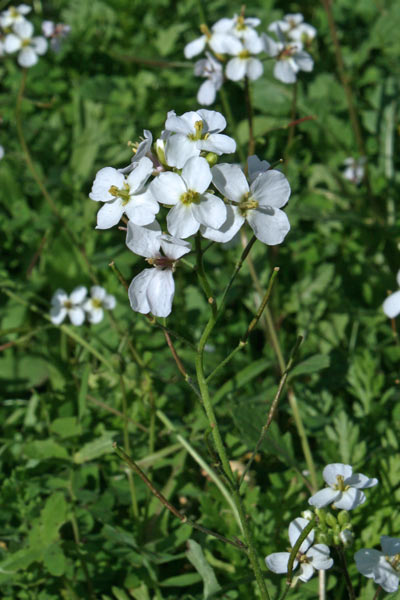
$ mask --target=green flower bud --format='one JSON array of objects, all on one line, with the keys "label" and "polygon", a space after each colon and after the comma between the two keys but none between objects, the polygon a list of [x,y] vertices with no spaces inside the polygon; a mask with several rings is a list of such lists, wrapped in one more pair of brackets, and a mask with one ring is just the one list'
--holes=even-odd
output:
[{"label": "green flower bud", "polygon": [[343,526],[350,523],[350,516],[348,511],[344,510],[343,510],[338,513],[337,518],[340,525]]},{"label": "green flower bud", "polygon": [[208,163],[210,167],[212,167],[217,163],[218,159],[218,155],[212,152],[209,152],[205,157],[205,158]]}]

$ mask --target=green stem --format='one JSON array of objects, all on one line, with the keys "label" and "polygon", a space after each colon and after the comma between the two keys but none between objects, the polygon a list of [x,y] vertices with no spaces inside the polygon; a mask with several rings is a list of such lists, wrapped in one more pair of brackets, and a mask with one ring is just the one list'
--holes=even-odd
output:
[{"label": "green stem", "polygon": [[[123,428],[124,448],[126,453],[130,454],[129,430],[128,411],[125,383],[124,382],[122,374],[120,377],[120,384],[122,395]],[[137,519],[139,515],[139,511],[137,501],[135,484],[132,472],[129,469],[127,473],[130,492],[132,509],[133,516]]]},{"label": "green stem", "polygon": [[215,317],[217,310],[217,306],[210,286],[204,269],[202,254],[201,241],[201,237],[199,232],[195,239],[196,248],[197,268],[197,275],[201,286],[206,296],[208,302],[211,307],[212,312]]}]

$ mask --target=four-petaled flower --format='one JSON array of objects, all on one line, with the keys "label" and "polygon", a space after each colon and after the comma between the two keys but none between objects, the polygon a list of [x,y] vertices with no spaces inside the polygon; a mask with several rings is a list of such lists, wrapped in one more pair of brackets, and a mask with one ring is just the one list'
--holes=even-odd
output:
[{"label": "four-petaled flower", "polygon": [[50,318],[53,324],[60,325],[64,320],[67,315],[73,325],[80,326],[84,322],[85,314],[82,304],[86,297],[87,293],[87,288],[83,286],[78,286],[69,295],[62,289],[57,289],[52,297],[51,302],[52,307],[50,313]]},{"label": "four-petaled flower", "polygon": [[103,287],[95,285],[91,287],[90,290],[91,297],[87,299],[82,308],[87,312],[88,321],[93,324],[99,323],[103,319],[104,313],[104,309],[110,310],[114,309],[116,305],[116,301],[114,296],[107,293]]},{"label": "four-petaled flower", "polygon": [[186,238],[196,233],[199,229],[201,224],[217,228],[221,226],[226,217],[226,209],[223,201],[215,195],[206,192],[212,178],[211,170],[206,160],[201,157],[193,157],[185,162],[181,175],[170,172],[162,173],[154,179],[150,186],[153,195],[161,203],[174,206],[167,215],[167,226],[170,234],[179,238]]},{"label": "four-petaled flower", "polygon": [[200,29],[203,35],[187,44],[184,49],[184,54],[187,59],[189,59],[199,54],[208,46],[216,54],[224,54],[228,52],[228,43],[231,48],[236,42],[238,48],[240,45],[238,38],[236,41],[232,31],[228,31],[229,27],[219,27],[219,21],[211,28],[211,32],[206,25],[201,25]]},{"label": "four-petaled flower", "polygon": [[365,576],[372,579],[387,592],[390,593],[397,591],[399,585],[400,573],[400,538],[394,538],[383,535],[381,538],[381,544],[383,552],[378,551],[374,549],[362,549],[355,553],[354,557],[358,571]]},{"label": "four-petaled flower", "polygon": [[5,29],[10,27],[18,23],[25,21],[25,15],[31,11],[31,7],[25,4],[21,4],[16,7],[12,6],[7,9],[0,14],[0,26]]},{"label": "four-petaled flower", "polygon": [[173,277],[173,272],[177,261],[191,250],[191,244],[162,233],[158,222],[154,221],[153,223],[144,227],[138,227],[129,221],[126,242],[128,248],[133,252],[144,257],[153,268],[145,269],[134,278],[129,286],[128,293],[131,306],[134,311],[146,314],[150,312],[156,317],[167,317],[172,309],[172,304],[175,288]]},{"label": "four-petaled flower", "polygon": [[134,168],[127,177],[116,169],[109,167],[102,168],[96,175],[89,198],[98,202],[105,202],[104,206],[97,212],[97,229],[106,229],[118,224],[124,212],[130,220],[137,225],[146,225],[152,222],[159,210],[159,205],[145,185],[153,170],[153,162],[145,156],[133,164]]},{"label": "four-petaled flower", "polygon": [[41,36],[33,36],[34,29],[32,24],[29,21],[23,20],[14,24],[13,29],[14,33],[11,33],[6,36],[4,42],[4,48],[7,53],[11,53],[19,51],[17,61],[20,66],[27,68],[34,66],[38,61],[38,55],[44,55],[48,46],[47,40]]},{"label": "four-petaled flower", "polygon": [[[333,564],[333,560],[330,556],[328,546],[324,544],[316,544],[312,546],[315,537],[314,530],[311,531],[301,544],[293,564],[293,570],[300,564],[300,574],[298,578],[304,582],[308,581],[313,575],[315,570],[325,570],[331,568]],[[290,556],[290,552],[279,552],[268,555],[265,559],[266,565],[272,572],[280,574],[288,572],[288,564]],[[289,524],[289,538],[292,549],[294,547],[302,532],[309,523],[309,520],[302,518],[297,518]]]},{"label": "four-petaled flower", "polygon": [[[260,171],[249,186],[246,177],[238,165],[222,164],[212,167],[213,183],[224,196],[233,203],[226,205],[227,215],[225,221],[219,229],[215,225],[201,228],[202,235],[207,238],[219,242],[231,241],[246,219],[257,238],[262,242],[269,245],[275,245],[281,243],[290,229],[290,224],[287,216],[280,208],[287,204],[290,194],[290,186],[285,176],[277,170]],[[266,168],[262,166],[257,168]]]},{"label": "four-petaled flower", "polygon": [[302,43],[298,41],[294,41],[286,42],[282,33],[278,27],[278,36],[280,41],[276,41],[266,34],[262,34],[265,50],[268,55],[276,59],[274,70],[274,76],[279,80],[285,83],[294,83],[297,78],[297,74],[299,70],[310,72],[313,68],[314,63],[312,58],[308,53],[304,51]]},{"label": "four-petaled flower", "polygon": [[326,466],[323,471],[323,477],[325,481],[329,486],[319,491],[310,498],[308,502],[319,509],[333,503],[334,508],[347,510],[351,510],[364,503],[366,499],[365,495],[360,489],[372,487],[378,483],[377,479],[368,477],[360,473],[353,473],[352,466],[340,463],[334,463]]},{"label": "four-petaled flower", "polygon": [[274,22],[269,25],[268,30],[278,35],[278,30],[285,33],[290,39],[300,42],[304,44],[308,44],[316,37],[316,29],[312,26],[304,22],[304,17],[301,13],[285,15],[283,19]]},{"label": "four-petaled flower", "polygon": [[226,126],[226,119],[218,112],[205,109],[201,109],[195,112],[193,111],[185,113],[181,116],[177,116],[174,111],[170,112],[165,124],[165,130],[171,134],[167,137],[165,152],[167,164],[178,168],[182,168],[187,160],[194,156],[199,156],[201,151],[212,152],[218,155],[235,152],[236,148],[236,142],[228,136],[220,133]]},{"label": "four-petaled flower", "polygon": [[261,61],[253,56],[263,51],[263,41],[256,35],[244,37],[240,49],[230,48],[228,53],[234,57],[230,59],[226,66],[226,74],[227,78],[233,81],[238,81],[242,79],[246,76],[251,80],[256,80],[263,74],[263,66]]}]

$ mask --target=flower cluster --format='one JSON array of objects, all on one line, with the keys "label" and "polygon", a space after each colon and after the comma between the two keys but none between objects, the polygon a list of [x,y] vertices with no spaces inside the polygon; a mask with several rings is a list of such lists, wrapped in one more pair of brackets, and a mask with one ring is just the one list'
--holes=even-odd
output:
[{"label": "flower cluster", "polygon": [[116,304],[115,297],[107,293],[105,289],[97,285],[90,288],[90,297],[87,297],[88,291],[85,286],[78,286],[69,295],[62,289],[57,289],[53,295],[51,302],[50,318],[53,324],[59,325],[64,321],[67,316],[73,325],[79,326],[83,324],[86,317],[91,324],[97,324],[103,319],[104,313],[104,309],[111,310],[115,308]]},{"label": "flower cluster", "polygon": [[[248,167],[248,180],[238,164],[216,164],[220,155],[234,153],[237,145],[232,138],[222,133],[226,126],[225,118],[218,112],[202,109],[177,116],[173,110],[169,112],[160,138],[153,143],[152,133],[145,129],[143,141],[137,146],[130,165],[122,169],[106,167],[97,172],[89,197],[94,201],[104,203],[97,215],[97,229],[107,229],[118,224],[121,218],[128,219],[126,244],[130,250],[146,259],[153,269],[146,269],[133,280],[129,290],[130,303],[134,310],[144,314],[151,312],[154,316],[165,317],[170,314],[174,292],[173,272],[179,259],[191,250],[191,244],[184,240],[197,233],[210,240],[224,242],[231,240],[246,220],[260,241],[270,245],[280,244],[290,229],[289,219],[281,209],[289,200],[290,186],[284,175],[256,157],[250,157]],[[163,233],[156,219],[161,207],[169,208],[164,221],[168,233]]]},{"label": "flower cluster", "polygon": [[239,15],[235,15],[231,18],[221,18],[209,29],[204,23],[200,28],[202,35],[185,46],[184,51],[185,57],[190,59],[206,50],[205,57],[196,62],[194,69],[195,75],[205,78],[205,82],[200,87],[197,97],[198,102],[203,105],[211,105],[215,100],[216,94],[223,84],[225,78],[234,81],[240,81],[246,77],[251,80],[257,80],[263,73],[263,64],[259,57],[263,52],[277,60],[273,73],[276,78],[286,83],[294,83],[298,70],[311,71],[313,67],[313,59],[303,48],[309,46],[316,34],[315,28],[305,23],[302,14],[286,15],[283,20],[271,23],[268,29],[278,35],[278,42],[264,33],[260,34],[255,30],[260,24],[260,19],[252,17],[245,17],[243,12]]},{"label": "flower cluster", "polygon": [[17,61],[20,66],[26,68],[34,66],[38,61],[38,57],[46,53],[48,45],[47,40],[42,36],[34,36],[34,28],[31,22],[26,19],[26,15],[31,11],[31,7],[25,4],[21,4],[16,7],[11,6],[0,14],[1,39],[0,40],[0,55],[7,54],[17,53]]},{"label": "flower cluster", "polygon": [[49,20],[43,21],[41,26],[43,35],[50,40],[50,46],[54,52],[58,52],[60,49],[63,38],[64,39],[68,36],[71,30],[70,26],[62,23],[55,23]]},{"label": "flower cluster", "polygon": [[[372,479],[360,473],[354,473],[350,465],[339,463],[334,463],[326,466],[323,471],[323,476],[327,486],[309,498],[309,504],[315,508],[315,516],[312,511],[308,510],[303,513],[303,518],[297,518],[289,524],[289,540],[293,549],[305,529],[309,528],[294,557],[293,570],[300,564],[300,575],[296,578],[302,581],[308,581],[313,575],[315,570],[327,570],[333,565],[333,561],[330,557],[328,544],[341,545],[346,547],[353,542],[353,533],[347,510],[352,510],[364,503],[366,499],[365,494],[359,490],[375,486],[379,481]],[[276,573],[287,573],[289,561],[292,551],[269,554],[264,561],[270,570]],[[363,553],[368,551],[359,551],[356,555],[356,561],[359,571],[364,574],[375,573],[373,565]],[[336,516],[324,510],[330,503],[334,509],[342,509]],[[393,570],[396,561],[392,560],[391,565]],[[315,538],[321,543],[313,544]],[[359,563],[363,566],[364,570],[360,568]]]}]

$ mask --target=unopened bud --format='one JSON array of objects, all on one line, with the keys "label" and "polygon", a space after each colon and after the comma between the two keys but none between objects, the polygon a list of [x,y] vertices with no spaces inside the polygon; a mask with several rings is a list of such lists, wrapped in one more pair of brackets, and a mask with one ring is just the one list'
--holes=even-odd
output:
[{"label": "unopened bud", "polygon": [[205,157],[205,158],[208,163],[210,167],[212,167],[217,163],[218,159],[218,155],[212,152],[209,152]]},{"label": "unopened bud", "polygon": [[337,519],[340,525],[343,526],[350,523],[350,516],[348,511],[344,510],[343,510],[339,512],[337,516]]}]

